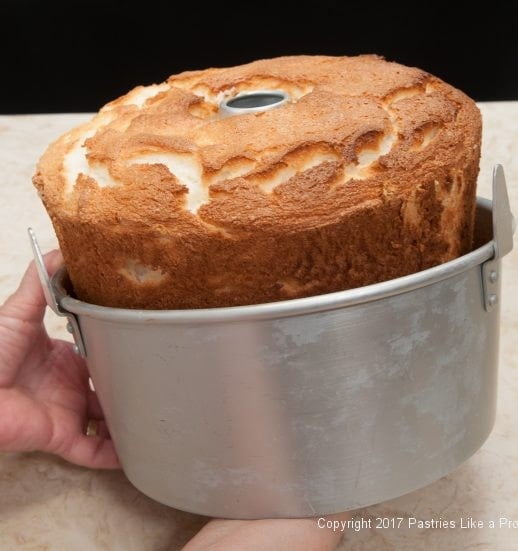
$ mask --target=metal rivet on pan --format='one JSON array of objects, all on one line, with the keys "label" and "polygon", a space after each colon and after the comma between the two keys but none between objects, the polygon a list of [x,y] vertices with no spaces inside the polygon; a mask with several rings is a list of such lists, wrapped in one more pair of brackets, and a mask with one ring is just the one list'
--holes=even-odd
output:
[{"label": "metal rivet on pan", "polygon": [[498,279],[498,272],[494,270],[490,272],[489,279],[491,283],[496,283]]},{"label": "metal rivet on pan", "polygon": [[497,304],[498,300],[498,298],[496,294],[490,294],[488,298],[488,301],[490,306],[494,306]]},{"label": "metal rivet on pan", "polygon": [[79,355],[80,351],[79,353],[79,347],[77,345],[73,345],[73,350],[75,354]]},{"label": "metal rivet on pan", "polygon": [[66,326],[66,328],[69,333],[73,333],[73,328],[71,323],[69,321]]},{"label": "metal rivet on pan", "polygon": [[289,96],[286,92],[279,90],[260,90],[241,93],[231,98],[225,100],[220,103],[220,109],[224,115],[233,115],[244,114],[269,110],[280,106],[289,100]]}]

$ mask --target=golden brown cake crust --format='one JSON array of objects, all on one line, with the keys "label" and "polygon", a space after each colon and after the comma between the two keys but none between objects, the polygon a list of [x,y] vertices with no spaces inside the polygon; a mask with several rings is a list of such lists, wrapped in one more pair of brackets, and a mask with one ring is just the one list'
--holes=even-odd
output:
[{"label": "golden brown cake crust", "polygon": [[[293,56],[258,61],[237,67],[184,72],[159,85],[139,87],[104,107],[90,122],[67,133],[50,146],[40,161],[34,182],[53,221],[75,291],[82,300],[108,306],[157,309],[211,307],[259,303],[323,293],[364,285],[418,271],[465,253],[471,247],[481,134],[481,115],[472,100],[448,84],[420,70],[385,61],[377,56],[340,57]],[[218,109],[220,101],[241,92],[262,89],[287,91],[290,100],[282,106],[264,112],[222,117]]]}]

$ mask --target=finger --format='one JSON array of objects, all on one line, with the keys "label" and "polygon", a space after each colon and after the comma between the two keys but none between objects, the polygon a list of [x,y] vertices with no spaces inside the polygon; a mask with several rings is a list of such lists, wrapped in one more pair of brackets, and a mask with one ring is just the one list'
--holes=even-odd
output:
[{"label": "finger", "polygon": [[109,432],[109,430],[105,421],[104,420],[101,420],[97,421],[97,436],[98,436],[105,439],[110,439],[111,441],[111,436]]},{"label": "finger", "polygon": [[87,396],[87,418],[89,419],[100,420],[104,419],[104,414],[98,399],[96,392],[90,391],[89,389]]},{"label": "finger", "polygon": [[[31,322],[41,322],[45,314],[46,301],[39,278],[34,260],[29,265],[17,289],[6,301],[2,308],[3,313],[24,321]],[[53,275],[63,262],[60,250],[54,250],[44,255],[44,262],[49,275]]]},{"label": "finger", "polygon": [[87,436],[83,434],[78,434],[74,439],[71,446],[65,452],[61,454],[63,458],[75,464],[91,468],[112,469],[120,468],[120,464],[112,440],[101,436]]}]

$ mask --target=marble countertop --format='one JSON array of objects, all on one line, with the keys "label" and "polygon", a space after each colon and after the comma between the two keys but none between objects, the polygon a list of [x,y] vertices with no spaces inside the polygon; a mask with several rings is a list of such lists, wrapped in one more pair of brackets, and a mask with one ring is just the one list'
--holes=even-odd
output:
[{"label": "marble countertop", "polygon": [[[70,465],[59,459],[39,453],[0,454],[0,546],[2,550],[86,550],[135,551],[178,549],[206,522],[206,518],[178,511],[154,502],[135,489],[120,471],[94,471]],[[365,529],[345,533],[340,549],[356,551],[383,550],[515,550],[518,539],[518,357],[518,247],[504,260],[501,349],[498,414],[493,432],[482,448],[453,473],[418,491],[358,512],[356,517],[413,517],[424,520],[438,519],[457,520],[470,518],[485,521],[485,528],[409,528]],[[48,143],[73,126],[87,119],[86,114],[0,116],[0,303],[14,290],[26,266],[32,257],[25,229],[32,225],[44,252],[56,247],[57,243],[51,224],[31,183],[31,177],[38,158]],[[518,215],[518,102],[480,103],[484,119],[483,151],[478,195],[489,197],[492,164],[502,163],[505,168],[513,211]],[[64,321],[49,311],[45,317],[51,336],[69,339]],[[502,516],[515,520],[516,528],[498,528],[498,521]],[[497,528],[487,527],[489,520],[497,521]]]}]

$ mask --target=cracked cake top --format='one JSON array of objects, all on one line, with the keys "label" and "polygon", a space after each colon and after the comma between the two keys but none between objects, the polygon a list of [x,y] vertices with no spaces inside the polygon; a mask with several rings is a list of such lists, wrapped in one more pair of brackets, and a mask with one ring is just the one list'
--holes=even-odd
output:
[{"label": "cracked cake top", "polygon": [[[35,182],[49,210],[99,224],[119,223],[152,226],[174,224],[175,231],[213,231],[228,235],[260,229],[273,232],[281,225],[284,232],[333,222],[358,205],[378,200],[395,189],[400,190],[445,165],[449,170],[471,150],[478,155],[480,120],[476,105],[460,91],[421,70],[392,63],[373,55],[353,57],[295,56],[256,61],[239,67],[182,72],[159,84],[138,87],[102,108],[92,120],[62,136],[49,147],[39,164]],[[288,95],[288,101],[275,109],[226,117],[219,109],[221,102],[245,91],[281,90]]]}]

